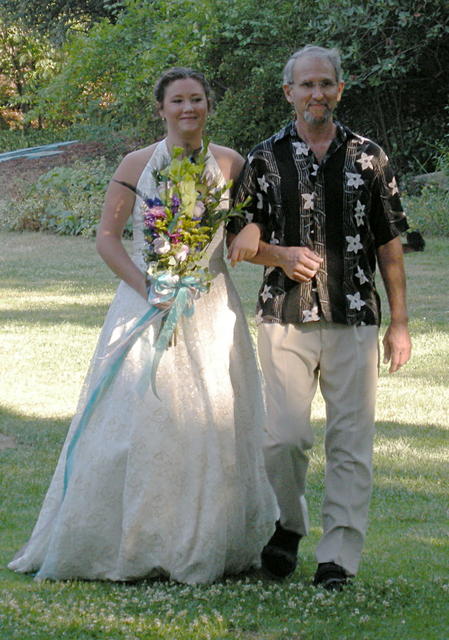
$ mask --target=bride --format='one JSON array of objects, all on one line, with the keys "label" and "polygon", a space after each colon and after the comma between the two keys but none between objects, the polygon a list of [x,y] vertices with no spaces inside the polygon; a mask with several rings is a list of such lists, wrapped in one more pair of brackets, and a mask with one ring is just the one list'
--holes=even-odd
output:
[{"label": "bride", "polygon": [[[158,195],[154,172],[169,164],[173,147],[182,147],[189,156],[202,147],[202,136],[210,106],[210,89],[203,75],[190,69],[174,68],[161,75],[154,92],[167,132],[166,139],[127,155],[117,169],[108,188],[97,236],[97,249],[108,266],[121,280],[104,324],[69,432],[31,538],[8,566],[16,572],[35,573],[38,579],[95,579],[125,581],[162,576],[184,583],[205,583],[258,566],[261,549],[272,534],[276,518],[274,498],[265,473],[261,446],[263,417],[263,405],[257,365],[241,305],[223,259],[223,226],[216,234],[208,250],[208,267],[214,278],[209,291],[196,300],[193,315],[178,320],[176,341],[164,351],[157,373],[157,397],[149,385],[143,391],[138,383],[150,359],[159,327],[157,320],[135,341],[107,389],[94,400],[95,391],[111,363],[113,347],[149,309],[143,250],[144,240],[141,204],[124,182],[152,199]],[[207,172],[222,185],[238,175],[244,160],[234,150],[210,143],[207,158]],[[258,230],[247,224],[237,261],[257,248]],[[133,252],[130,258],[120,239],[129,215],[133,221]]]}]

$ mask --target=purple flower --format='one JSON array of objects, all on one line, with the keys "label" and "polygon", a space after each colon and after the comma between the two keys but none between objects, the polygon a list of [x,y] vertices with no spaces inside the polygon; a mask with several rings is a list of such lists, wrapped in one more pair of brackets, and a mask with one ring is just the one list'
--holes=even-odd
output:
[{"label": "purple flower", "polygon": [[179,207],[181,203],[180,199],[175,193],[172,197],[171,204],[171,208],[174,214],[176,214],[178,211]]}]

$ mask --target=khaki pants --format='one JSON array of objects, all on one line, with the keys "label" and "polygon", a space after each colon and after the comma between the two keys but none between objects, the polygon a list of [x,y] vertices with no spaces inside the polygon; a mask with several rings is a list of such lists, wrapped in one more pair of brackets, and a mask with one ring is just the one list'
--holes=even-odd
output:
[{"label": "khaki pants", "polygon": [[281,525],[287,529],[306,535],[309,528],[305,492],[308,458],[305,452],[313,446],[313,433],[310,422],[311,404],[319,382],[326,407],[325,451],[326,455],[325,490],[322,511],[323,534],[316,552],[317,562],[334,562],[344,567],[350,576],[357,572],[366,529],[372,482],[372,456],[374,429],[375,400],[378,371],[378,330],[376,326],[353,327],[321,322],[301,324],[261,324],[258,333],[258,351],[265,380],[268,420],[265,447],[265,458],[268,475],[279,504]]}]

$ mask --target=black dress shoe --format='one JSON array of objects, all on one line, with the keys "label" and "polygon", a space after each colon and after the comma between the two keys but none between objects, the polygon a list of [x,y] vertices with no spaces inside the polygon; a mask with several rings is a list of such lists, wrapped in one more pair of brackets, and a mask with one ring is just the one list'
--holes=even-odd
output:
[{"label": "black dress shoe", "polygon": [[279,520],[276,523],[276,530],[266,546],[262,549],[261,559],[263,572],[269,577],[273,579],[280,579],[285,578],[292,574],[296,568],[297,564],[297,552],[299,542],[302,536],[294,532],[285,529],[281,526]]},{"label": "black dress shoe", "polygon": [[314,586],[320,586],[329,591],[341,591],[347,583],[348,585],[349,579],[343,567],[333,562],[329,562],[327,563],[319,563],[313,581]]}]

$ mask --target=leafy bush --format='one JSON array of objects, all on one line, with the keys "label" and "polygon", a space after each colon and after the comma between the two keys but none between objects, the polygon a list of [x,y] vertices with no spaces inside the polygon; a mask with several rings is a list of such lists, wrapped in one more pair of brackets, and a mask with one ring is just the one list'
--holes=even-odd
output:
[{"label": "leafy bush", "polygon": [[[425,235],[434,236],[449,237],[449,189],[432,184],[423,187],[419,196],[404,196],[404,202],[411,227],[418,230]],[[447,184],[449,184],[449,149],[440,156],[437,164],[437,168],[444,173],[447,179]]]},{"label": "leafy bush", "polygon": [[423,235],[449,237],[449,192],[432,185],[424,187],[420,196],[405,197],[404,202],[411,228],[419,230]]},{"label": "leafy bush", "polygon": [[50,231],[54,233],[68,235],[94,235],[101,213],[105,190],[113,172],[102,157],[88,162],[76,161],[72,167],[57,167],[40,176],[22,200],[5,203],[2,208],[3,226],[11,230],[21,230]]}]

